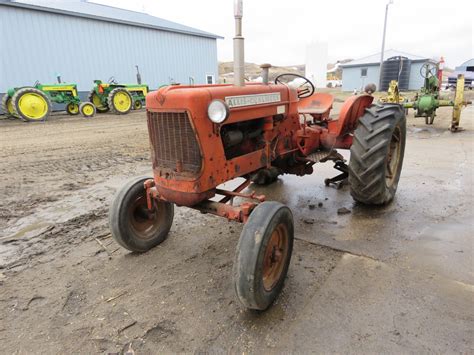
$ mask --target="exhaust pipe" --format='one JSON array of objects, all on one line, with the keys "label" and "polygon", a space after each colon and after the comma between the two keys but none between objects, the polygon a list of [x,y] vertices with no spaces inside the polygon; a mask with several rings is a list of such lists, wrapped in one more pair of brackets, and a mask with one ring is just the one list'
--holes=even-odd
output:
[{"label": "exhaust pipe", "polygon": [[269,69],[272,67],[271,64],[265,63],[260,66],[260,67],[262,70],[261,77],[262,75],[262,82],[264,85],[268,85],[269,83]]},{"label": "exhaust pipe", "polygon": [[245,86],[245,82],[244,78],[245,72],[244,47],[244,37],[242,37],[242,28],[243,6],[243,0],[234,0],[234,7],[235,29],[235,36],[233,40],[234,44],[234,86]]}]

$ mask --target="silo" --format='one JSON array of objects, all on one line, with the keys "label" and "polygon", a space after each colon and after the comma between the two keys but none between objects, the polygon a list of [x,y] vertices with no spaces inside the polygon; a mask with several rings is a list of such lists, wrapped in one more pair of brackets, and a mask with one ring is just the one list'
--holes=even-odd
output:
[{"label": "silo", "polygon": [[383,64],[382,73],[382,80],[381,91],[387,91],[388,87],[391,80],[398,80],[399,91],[404,91],[408,90],[409,84],[411,61],[406,57],[399,56],[395,56],[387,59]]},{"label": "silo", "polygon": [[327,74],[328,52],[328,43],[324,41],[313,41],[307,45],[306,50],[306,57],[305,76],[318,88],[325,88],[327,83]]}]

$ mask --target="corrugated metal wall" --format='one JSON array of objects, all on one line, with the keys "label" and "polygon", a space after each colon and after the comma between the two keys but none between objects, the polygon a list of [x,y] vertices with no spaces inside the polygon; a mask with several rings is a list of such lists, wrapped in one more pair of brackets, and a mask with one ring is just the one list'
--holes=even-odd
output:
[{"label": "corrugated metal wall", "polygon": [[2,37],[1,44],[0,93],[4,93],[9,87],[31,85],[37,80],[43,83],[51,83],[56,81],[56,73],[60,73],[64,81],[77,83],[80,91],[90,91],[94,79],[108,80],[113,75],[119,82],[136,83],[135,65],[139,66],[143,82],[148,84],[154,89],[173,80],[176,82],[189,83],[189,77],[194,77],[195,83],[205,83],[206,75],[211,74],[217,78],[218,65],[216,39],[181,34],[89,19],[5,6],[0,6],[0,20]]},{"label": "corrugated metal wall", "polygon": [[[359,90],[363,89],[366,84],[371,83],[375,83],[378,88],[380,71],[378,65],[371,65],[367,66],[345,67],[344,66],[342,76],[342,91],[352,91],[355,89]],[[424,62],[411,62],[409,83],[408,90],[418,90],[424,85],[424,80],[420,74],[420,69]],[[361,68],[367,68],[367,77],[361,77]]]},{"label": "corrugated metal wall", "polygon": [[[344,66],[342,74],[342,91],[353,91],[354,89],[361,90],[369,83],[374,83],[378,86],[379,77],[380,71],[378,65],[373,65],[369,66],[345,67]],[[361,74],[361,68],[367,68],[367,76],[362,78]]]}]

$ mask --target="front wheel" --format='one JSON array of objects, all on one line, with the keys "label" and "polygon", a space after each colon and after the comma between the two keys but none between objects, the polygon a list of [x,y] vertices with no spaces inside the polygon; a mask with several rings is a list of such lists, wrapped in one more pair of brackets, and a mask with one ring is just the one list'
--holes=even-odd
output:
[{"label": "front wheel", "polygon": [[79,105],[76,103],[71,102],[66,105],[66,112],[70,115],[78,115],[80,111],[79,109]]},{"label": "front wheel", "polygon": [[289,207],[277,202],[263,202],[254,209],[243,228],[238,244],[234,263],[233,280],[237,297],[242,305],[250,309],[265,310],[270,306],[282,290],[290,262],[292,252],[294,235],[293,217]]},{"label": "front wheel", "polygon": [[144,185],[145,181],[151,179],[150,177],[139,177],[130,181],[119,190],[114,199],[109,211],[109,223],[112,236],[121,246],[131,251],[140,252],[145,252],[161,243],[165,240],[172,225],[174,214],[174,205],[168,202],[158,201],[153,201],[153,209],[149,210],[147,204],[146,191]]},{"label": "front wheel", "polygon": [[81,113],[84,117],[89,118],[94,116],[96,112],[96,108],[93,103],[89,102],[82,102],[79,107],[79,109]]},{"label": "front wheel", "polygon": [[365,111],[364,115],[359,120],[358,128],[354,131],[354,136],[349,165],[349,181],[351,188],[351,194],[356,201],[371,205],[381,205],[389,203],[393,198],[396,192],[401,172],[404,155],[406,136],[406,119],[403,108],[396,104],[388,104],[384,105],[373,105]]}]

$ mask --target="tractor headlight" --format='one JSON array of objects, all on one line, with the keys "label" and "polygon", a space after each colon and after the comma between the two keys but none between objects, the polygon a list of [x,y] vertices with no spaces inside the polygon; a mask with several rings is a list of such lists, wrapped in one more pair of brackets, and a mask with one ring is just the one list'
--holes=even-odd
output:
[{"label": "tractor headlight", "polygon": [[215,123],[219,124],[225,121],[228,117],[230,113],[229,107],[227,105],[224,101],[220,100],[214,100],[209,104],[208,109],[208,116],[211,121]]}]

